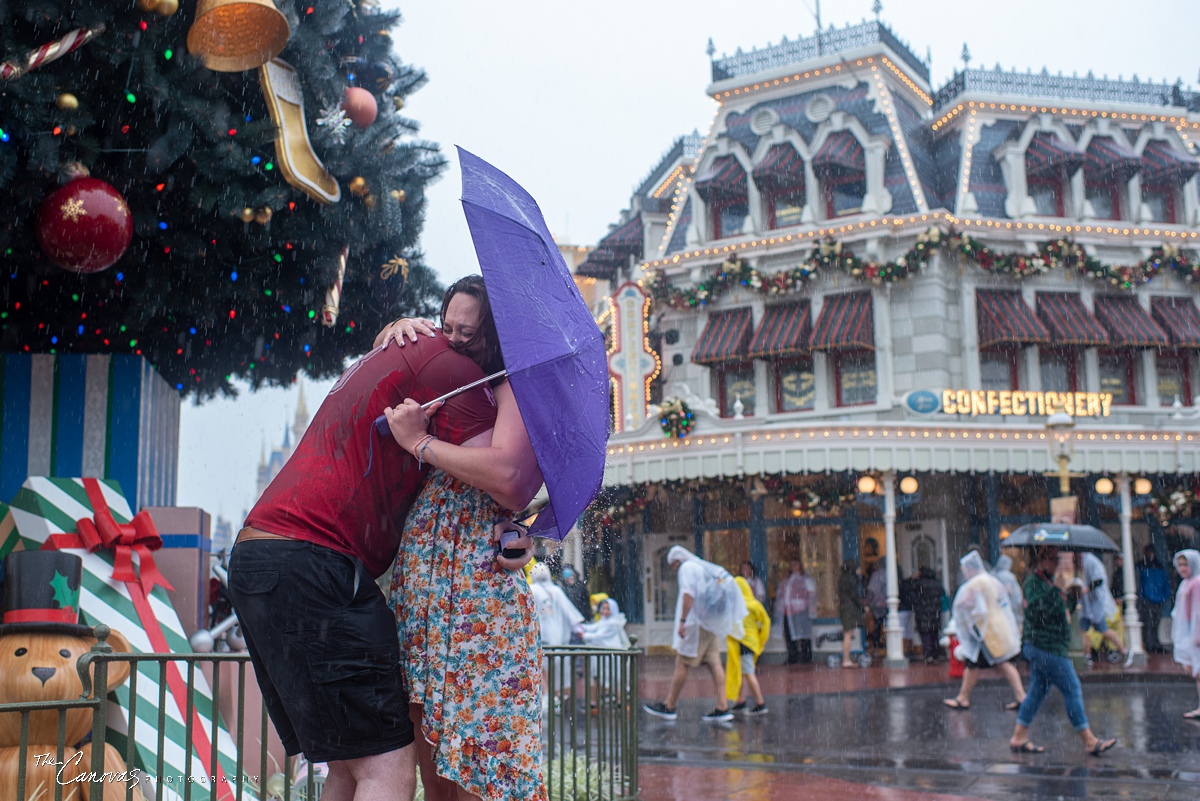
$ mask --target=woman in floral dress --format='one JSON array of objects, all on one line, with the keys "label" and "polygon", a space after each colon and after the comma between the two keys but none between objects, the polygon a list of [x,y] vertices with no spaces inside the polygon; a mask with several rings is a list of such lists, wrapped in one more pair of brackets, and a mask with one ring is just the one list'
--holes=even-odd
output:
[{"label": "woman in floral dress", "polygon": [[[434,467],[410,512],[390,591],[407,672],[411,719],[424,736],[416,739],[426,799],[546,799],[541,764],[539,689],[541,660],[536,609],[525,577],[496,556],[495,540],[512,510],[524,509],[541,485],[542,478],[509,383],[494,386],[497,414],[495,429],[461,446],[426,438],[427,417],[412,400],[387,412],[391,432],[400,445]],[[448,289],[442,310],[442,333],[490,374],[503,368],[482,279],[473,275]],[[402,345],[405,332],[397,330],[395,340]]]}]

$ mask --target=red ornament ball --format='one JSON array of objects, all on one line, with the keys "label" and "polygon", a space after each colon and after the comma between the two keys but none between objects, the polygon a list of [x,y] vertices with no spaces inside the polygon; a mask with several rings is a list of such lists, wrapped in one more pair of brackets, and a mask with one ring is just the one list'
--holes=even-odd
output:
[{"label": "red ornament ball", "polygon": [[77,177],[47,196],[39,208],[36,224],[36,233],[39,245],[52,262],[68,270],[81,273],[94,273],[108,268],[120,259],[132,240],[133,223],[130,211],[122,195],[108,183],[92,177]]},{"label": "red ornament ball", "polygon": [[361,129],[367,128],[375,121],[378,111],[377,101],[373,95],[365,89],[358,87],[350,87],[345,90],[342,106],[353,125]]}]

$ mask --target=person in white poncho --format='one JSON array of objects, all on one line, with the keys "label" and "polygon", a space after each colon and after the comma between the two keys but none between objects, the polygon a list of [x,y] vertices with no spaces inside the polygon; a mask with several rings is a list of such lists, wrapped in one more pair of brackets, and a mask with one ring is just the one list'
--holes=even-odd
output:
[{"label": "person in white poncho", "polygon": [[[1173,657],[1195,680],[1198,693],[1200,693],[1200,552],[1193,549],[1184,549],[1175,554],[1174,564],[1181,579],[1177,592],[1172,618]],[[1200,721],[1200,704],[1194,709],[1183,714],[1184,719],[1191,721]]]},{"label": "person in white poncho", "polygon": [[1010,660],[1021,651],[1021,638],[1011,607],[1008,592],[1000,580],[988,573],[979,552],[972,550],[959,561],[966,580],[957,591],[952,607],[953,617],[960,645],[955,649],[955,656],[966,663],[958,696],[943,701],[949,708],[960,710],[969,709],[971,692],[978,680],[980,670],[990,667],[996,667],[1009,683],[1016,699],[1004,705],[1006,710],[1017,710],[1026,695],[1018,672]]},{"label": "person in white poncho", "polygon": [[1086,633],[1089,629],[1093,628],[1106,639],[1128,660],[1128,653],[1117,633],[1109,628],[1108,620],[1116,615],[1117,607],[1109,588],[1107,572],[1101,559],[1089,552],[1083,552],[1081,561],[1084,585],[1079,607],[1080,611],[1079,624],[1082,632]]},{"label": "person in white poncho", "polygon": [[668,551],[667,562],[677,571],[678,591],[672,647],[676,652],[675,667],[667,697],[664,701],[642,706],[647,713],[669,720],[677,718],[675,704],[687,679],[689,669],[704,664],[708,666],[714,685],[715,709],[701,719],[710,722],[727,722],[733,717],[727,706],[724,669],[720,659],[720,646],[727,636],[739,640],[744,636],[743,622],[748,612],[741,591],[730,574],[722,567],[705,561],[681,546],[674,546]]},{"label": "person in white poncho", "polygon": [[531,589],[540,621],[542,647],[555,647],[569,644],[572,630],[584,620],[583,616],[568,598],[563,590],[553,582],[550,570],[545,564],[539,563],[532,566],[530,570]]},{"label": "person in white poncho", "polygon": [[1018,627],[1018,631],[1023,630],[1024,612],[1024,602],[1023,593],[1019,583],[1011,570],[1013,562],[1012,558],[1006,555],[1002,555],[997,560],[993,568],[992,573],[1004,586],[1009,596],[1010,606]]}]

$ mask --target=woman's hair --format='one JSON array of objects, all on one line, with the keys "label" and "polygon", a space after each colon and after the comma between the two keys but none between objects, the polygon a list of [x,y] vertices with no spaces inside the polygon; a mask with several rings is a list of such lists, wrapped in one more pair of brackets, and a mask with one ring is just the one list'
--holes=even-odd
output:
[{"label": "woman's hair", "polygon": [[481,321],[472,338],[461,346],[461,351],[471,356],[487,376],[505,369],[500,343],[483,277],[479,275],[469,275],[453,283],[445,292],[439,318],[444,322],[450,301],[457,294],[462,293],[475,298],[480,303]]}]

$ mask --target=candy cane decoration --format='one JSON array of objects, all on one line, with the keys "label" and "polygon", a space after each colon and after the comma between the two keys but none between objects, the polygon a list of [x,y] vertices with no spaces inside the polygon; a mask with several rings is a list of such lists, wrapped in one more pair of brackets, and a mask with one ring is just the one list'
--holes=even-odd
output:
[{"label": "candy cane decoration", "polygon": [[340,300],[347,263],[348,255],[348,245],[344,245],[339,255],[337,276],[334,282],[327,290],[325,304],[322,310],[322,322],[325,327],[331,327],[336,324],[340,306]]},{"label": "candy cane decoration", "polygon": [[39,67],[43,64],[60,58],[72,52],[105,31],[105,26],[101,24],[94,28],[84,28],[73,30],[59,40],[45,44],[28,54],[23,63],[13,60],[0,62],[0,80],[9,81],[19,78],[26,73]]}]

